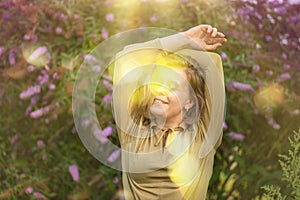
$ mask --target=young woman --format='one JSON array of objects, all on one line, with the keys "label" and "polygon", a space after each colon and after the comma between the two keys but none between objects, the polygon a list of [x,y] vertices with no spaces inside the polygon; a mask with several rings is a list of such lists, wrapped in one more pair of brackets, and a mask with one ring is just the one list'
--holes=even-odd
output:
[{"label": "young woman", "polygon": [[222,45],[226,40],[224,35],[208,25],[200,25],[181,33],[144,43],[127,46],[116,58],[113,73],[114,86],[113,101],[114,115],[116,122],[122,150],[122,163],[124,194],[126,199],[164,199],[205,199],[210,178],[212,174],[214,153],[221,141],[222,131],[222,124],[224,113],[224,90],[222,66],[220,56],[214,53],[210,53],[200,50],[213,50]]}]

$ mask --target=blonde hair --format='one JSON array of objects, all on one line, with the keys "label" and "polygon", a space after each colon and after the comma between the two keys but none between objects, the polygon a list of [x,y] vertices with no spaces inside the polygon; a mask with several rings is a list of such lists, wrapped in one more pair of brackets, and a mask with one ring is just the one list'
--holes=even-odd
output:
[{"label": "blonde hair", "polygon": [[[205,136],[208,127],[209,121],[209,106],[208,102],[210,101],[209,97],[205,93],[205,73],[204,71],[195,60],[190,57],[184,57],[177,54],[161,50],[158,55],[156,61],[152,64],[166,66],[175,69],[179,69],[183,70],[186,74],[188,83],[189,81],[191,91],[190,92],[193,103],[194,101],[193,107],[188,110],[185,114],[183,120],[185,122],[188,124],[195,124],[198,130],[198,134],[196,135],[196,139],[200,138],[202,141]],[[136,89],[131,97],[129,105],[129,111],[132,118],[137,124],[141,124],[142,126],[146,126],[150,124],[150,120],[149,111],[151,105],[155,97],[149,85],[145,84]]]}]

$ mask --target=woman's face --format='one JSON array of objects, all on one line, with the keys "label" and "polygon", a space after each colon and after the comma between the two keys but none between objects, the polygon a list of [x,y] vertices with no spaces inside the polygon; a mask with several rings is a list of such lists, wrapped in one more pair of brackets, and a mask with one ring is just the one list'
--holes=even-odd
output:
[{"label": "woman's face", "polygon": [[191,107],[193,103],[190,100],[189,83],[188,83],[186,74],[184,69],[172,70],[164,68],[158,68],[154,70],[150,81],[157,82],[161,84],[155,84],[151,85],[151,89],[155,97],[150,107],[150,111],[152,115],[156,118],[163,119],[166,123],[171,122],[175,120],[181,122],[184,114],[184,110]]}]

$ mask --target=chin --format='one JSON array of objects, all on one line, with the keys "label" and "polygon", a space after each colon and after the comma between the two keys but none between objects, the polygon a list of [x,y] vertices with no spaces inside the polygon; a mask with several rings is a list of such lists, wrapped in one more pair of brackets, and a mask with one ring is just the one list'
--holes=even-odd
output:
[{"label": "chin", "polygon": [[165,105],[163,105],[153,104],[152,106],[151,104],[150,111],[151,115],[155,117],[160,117],[160,118],[164,117],[165,119],[166,115],[166,110]]}]

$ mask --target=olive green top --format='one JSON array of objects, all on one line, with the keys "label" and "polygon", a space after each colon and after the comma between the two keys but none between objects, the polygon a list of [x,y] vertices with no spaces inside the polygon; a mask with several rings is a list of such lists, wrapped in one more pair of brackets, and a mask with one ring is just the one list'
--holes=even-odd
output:
[{"label": "olive green top", "polygon": [[[155,199],[170,200],[184,199],[191,200],[198,200],[205,199],[210,178],[212,174],[214,157],[216,149],[220,145],[222,136],[222,125],[224,113],[225,94],[223,73],[221,60],[218,54],[196,50],[188,49],[180,49],[188,46],[180,44],[176,50],[174,42],[171,46],[163,46],[162,44],[170,43],[170,38],[180,39],[183,35],[177,34],[169,38],[157,39],[145,43],[127,46],[117,57],[114,67],[113,78],[114,82],[113,105],[114,115],[116,122],[122,150],[122,178],[125,196],[126,200],[136,199],[149,200]],[[132,120],[127,110],[130,97],[132,93],[139,83],[138,77],[147,70],[133,70],[153,62],[153,58],[159,49],[165,49],[170,50],[170,49],[192,57],[203,66],[205,66],[207,90],[205,95],[209,96],[211,100],[206,102],[211,109],[210,125],[206,134],[204,140],[194,140],[198,130],[196,124],[187,124],[183,121],[176,129],[161,129],[153,122],[145,126],[141,122],[138,124]]]}]

